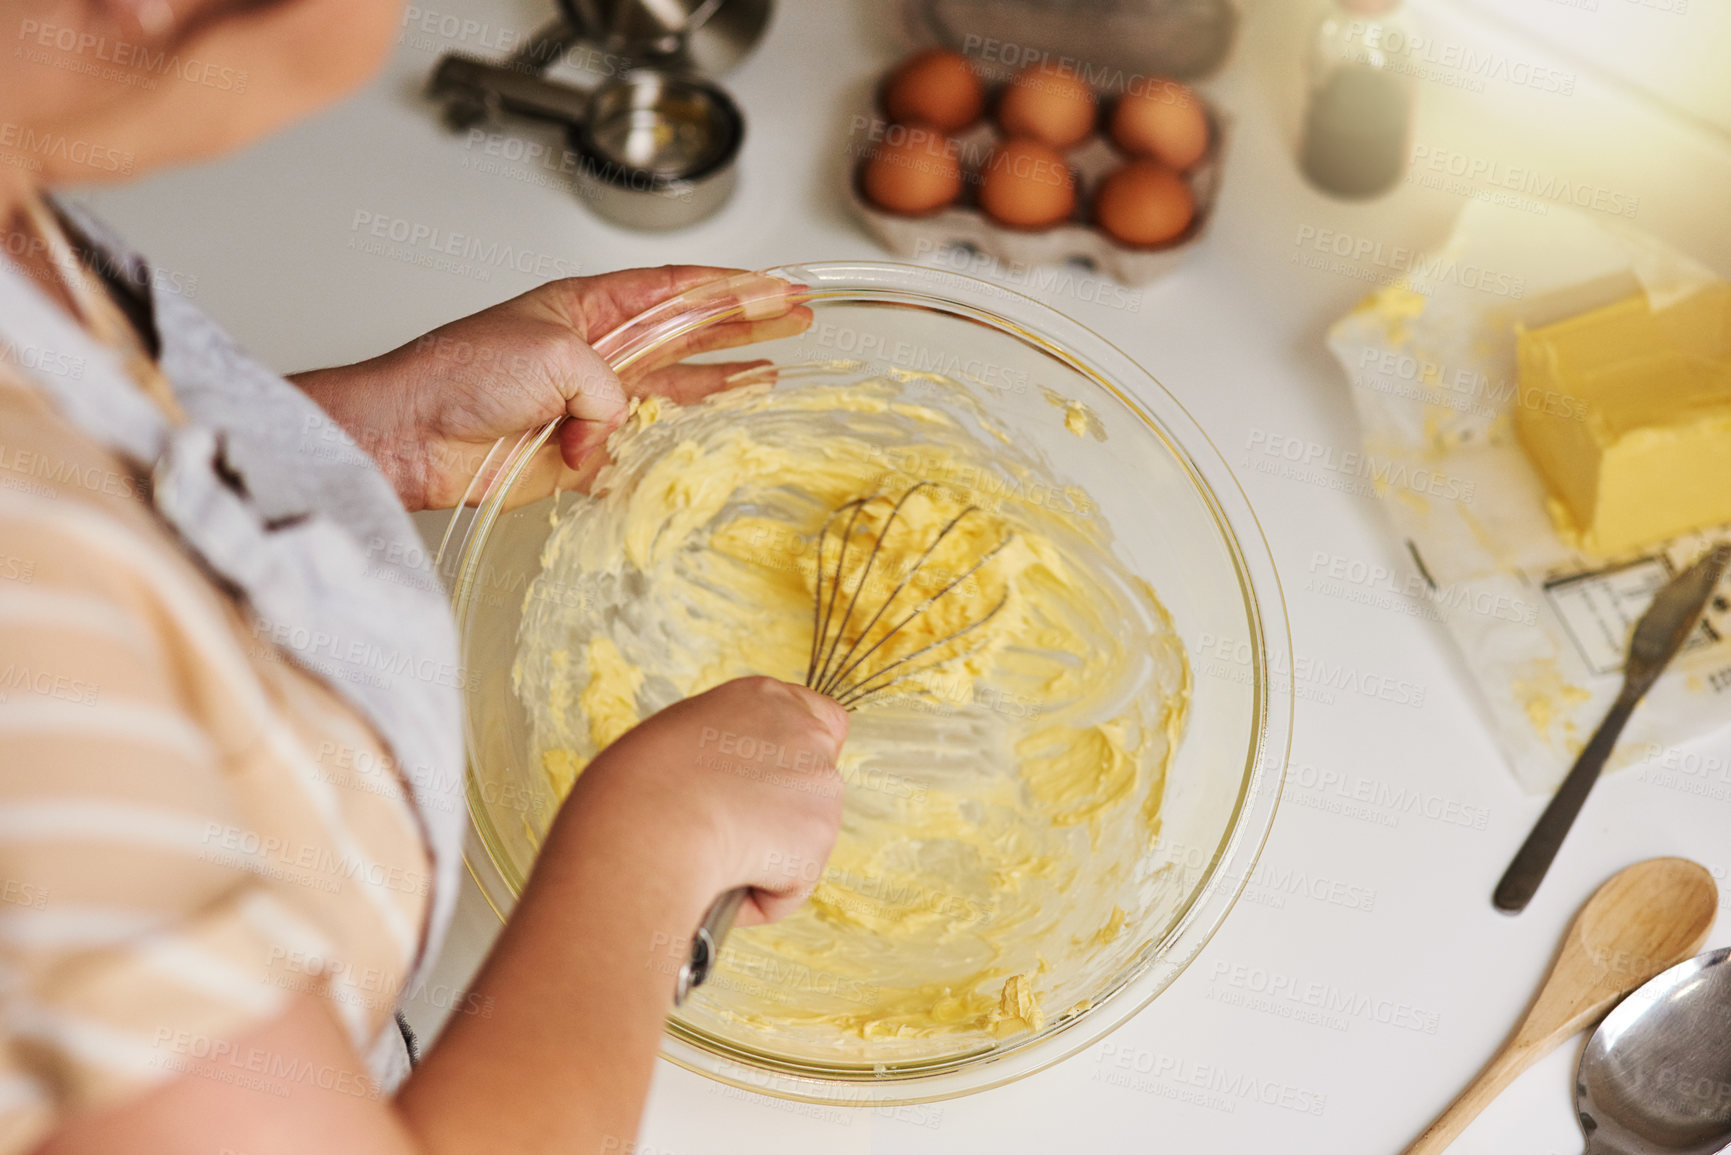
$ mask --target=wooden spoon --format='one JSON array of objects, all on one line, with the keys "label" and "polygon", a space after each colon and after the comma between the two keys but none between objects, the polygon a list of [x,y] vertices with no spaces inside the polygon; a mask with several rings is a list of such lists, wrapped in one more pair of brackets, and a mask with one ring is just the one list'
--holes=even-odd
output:
[{"label": "wooden spoon", "polygon": [[1705,868],[1682,858],[1656,858],[1633,865],[1617,873],[1595,892],[1574,919],[1549,974],[1520,1025],[1478,1076],[1406,1151],[1406,1155],[1433,1155],[1444,1150],[1512,1080],[1559,1044],[1608,1012],[1615,1003],[1656,975],[1698,953],[1714,921],[1718,901],[1716,885]]}]

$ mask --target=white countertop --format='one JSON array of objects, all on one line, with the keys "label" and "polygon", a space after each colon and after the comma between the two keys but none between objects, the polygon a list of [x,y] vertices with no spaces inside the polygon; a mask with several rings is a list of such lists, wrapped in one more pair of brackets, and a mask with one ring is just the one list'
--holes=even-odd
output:
[{"label": "white countertop", "polygon": [[[1618,773],[1601,783],[1532,907],[1517,919],[1495,913],[1488,894],[1543,803],[1519,791],[1489,737],[1442,628],[1402,606],[1363,606],[1308,586],[1318,553],[1405,570],[1410,566],[1373,499],[1238,468],[1282,572],[1296,653],[1423,686],[1420,709],[1319,686],[1298,701],[1288,787],[1256,882],[1197,961],[1163,996],[1104,1043],[1010,1087],[936,1105],[881,1112],[802,1106],[733,1091],[663,1063],[658,1072],[638,1155],[797,1152],[1376,1152],[1398,1150],[1462,1087],[1521,1013],[1576,907],[1612,872],[1646,856],[1683,854],[1731,882],[1731,784],[1722,768],[1712,798]],[[357,249],[357,214],[380,214],[533,253],[544,270],[589,272],[674,261],[746,265],[885,256],[847,216],[840,197],[848,120],[897,48],[887,3],[783,0],[767,41],[726,83],[750,118],[738,192],[723,214],[684,234],[650,237],[616,230],[588,215],[554,171],[494,157],[443,130],[419,91],[438,52],[459,47],[485,57],[540,23],[551,6],[534,0],[425,0],[412,13],[387,74],[349,104],[241,156],[87,198],[258,354],[283,371],[357,359],[533,286],[538,276],[497,267],[484,279]],[[1048,301],[1127,349],[1187,406],[1233,466],[1244,467],[1253,434],[1284,434],[1350,450],[1358,440],[1344,378],[1322,345],[1322,329],[1366,292],[1377,268],[1309,269],[1294,259],[1305,230],[1341,230],[1391,247],[1435,245],[1464,201],[1460,192],[1411,184],[1367,207],[1335,204],[1306,188],[1290,160],[1298,112],[1296,65],[1309,19],[1284,0],[1253,1],[1233,61],[1208,89],[1235,121],[1213,232],[1183,268],[1119,309],[1074,295]],[[1628,83],[1602,83],[1588,66],[1435,0],[1417,12],[1435,40],[1574,75],[1572,94],[1549,93],[1444,61],[1421,86],[1415,144],[1545,169],[1639,202],[1633,223],[1730,273],[1731,142],[1707,121],[1674,115]],[[1569,1090],[1580,1043],[1565,1046],[1519,1080],[1456,1144],[1458,1153],[1579,1151]],[[493,916],[469,893],[448,946],[440,980],[459,984],[485,948]],[[1646,36],[1695,60],[1716,19],[1646,3]],[[1628,20],[1639,0],[1568,4],[1523,4],[1526,21]],[[1323,983],[1348,1011],[1307,1022],[1295,1000],[1256,994]],[[1359,792],[1425,792],[1435,813],[1334,805]],[[428,1028],[450,1000],[437,991],[414,1015]],[[1693,749],[1731,758],[1731,738]],[[1709,943],[1731,942],[1730,922]]]}]

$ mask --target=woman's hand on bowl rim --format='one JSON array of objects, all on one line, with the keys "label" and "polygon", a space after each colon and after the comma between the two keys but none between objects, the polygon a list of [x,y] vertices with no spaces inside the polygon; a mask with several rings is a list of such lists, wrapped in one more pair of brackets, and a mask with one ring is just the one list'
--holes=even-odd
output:
[{"label": "woman's hand on bowl rim", "polygon": [[[431,332],[380,357],[342,367],[296,374],[292,380],[326,409],[380,466],[409,510],[452,508],[485,492],[500,461],[487,459],[496,441],[567,418],[522,473],[511,494],[516,505],[566,489],[585,489],[606,461],[605,440],[625,419],[631,399],[658,395],[684,405],[731,386],[772,377],[767,360],[747,360],[684,364],[688,357],[799,334],[810,324],[811,311],[799,302],[799,286],[730,269],[701,266],[667,266],[556,280]],[[740,318],[702,326],[645,363],[634,365],[621,379],[594,349],[592,343],[655,305],[708,284],[743,301]]]}]

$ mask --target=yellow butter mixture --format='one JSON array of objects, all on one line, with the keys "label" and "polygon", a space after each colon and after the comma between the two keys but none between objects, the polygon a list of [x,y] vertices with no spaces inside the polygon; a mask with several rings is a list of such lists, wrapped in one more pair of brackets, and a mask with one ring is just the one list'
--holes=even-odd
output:
[{"label": "yellow butter mixture", "polygon": [[[1166,768],[1184,724],[1190,677],[1176,631],[1153,591],[1120,562],[1094,500],[995,432],[988,415],[934,384],[883,380],[845,386],[793,382],[739,388],[690,407],[642,406],[608,444],[613,459],[590,496],[563,496],[526,604],[513,677],[543,772],[562,797],[591,758],[632,725],[670,703],[746,673],[803,681],[812,662],[820,534],[838,506],[880,494],[861,522],[884,532],[876,568],[863,580],[859,550],[846,566],[866,602],[889,597],[942,528],[967,509],[890,617],[956,583],[871,659],[882,665],[983,622],[903,667],[910,679],[859,700],[839,770],[846,789],[842,831],[829,864],[786,862],[790,876],[817,883],[810,901],[782,923],[733,932],[717,973],[680,1013],[688,1026],[799,1058],[898,1062],[959,1054],[1032,1033],[1080,1009],[1111,975],[1126,973],[1149,943],[1136,915],[1164,883],[1153,866]],[[699,772],[760,774],[798,785],[799,774],[750,744],[723,736],[699,754]],[[894,522],[884,527],[893,500],[910,492]]]}]

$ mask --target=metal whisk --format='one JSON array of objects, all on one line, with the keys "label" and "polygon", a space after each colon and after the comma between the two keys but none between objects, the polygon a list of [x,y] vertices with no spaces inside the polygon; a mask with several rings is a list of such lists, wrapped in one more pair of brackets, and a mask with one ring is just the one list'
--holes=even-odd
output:
[{"label": "metal whisk", "polygon": [[[832,697],[849,710],[925,671],[963,655],[942,652],[994,617],[1007,603],[1008,588],[988,612],[905,655],[884,647],[944,598],[957,594],[968,580],[1007,546],[1014,536],[1007,533],[960,574],[922,598],[916,579],[966,518],[983,512],[972,504],[962,509],[926,544],[880,603],[864,596],[875,572],[914,552],[883,547],[914,494],[938,487],[930,482],[918,482],[895,499],[878,494],[849,501],[828,516],[818,536],[813,636],[805,685]],[[710,905],[677,978],[674,1002],[677,1007],[711,974],[748,887],[727,892]],[[868,512],[886,501],[892,505],[880,523]],[[864,558],[850,571],[849,552]],[[906,613],[891,609],[905,597]]]},{"label": "metal whisk", "polygon": [[[884,545],[914,494],[937,486],[930,482],[918,482],[895,499],[881,494],[855,499],[835,509],[818,534],[812,646],[804,685],[830,696],[850,710],[928,670],[962,655],[942,652],[992,619],[1007,604],[1007,589],[988,612],[906,655],[884,648],[912,622],[929,612],[938,602],[962,589],[966,582],[1010,543],[1010,533],[937,591],[921,597],[916,580],[942,544],[972,515],[984,516],[978,507],[970,504],[954,515],[919,553],[880,603],[865,595],[875,570],[889,568],[888,556],[902,557],[914,551],[886,551]],[[880,523],[868,511],[884,502],[892,505]],[[850,575],[850,551],[865,558]]]}]

